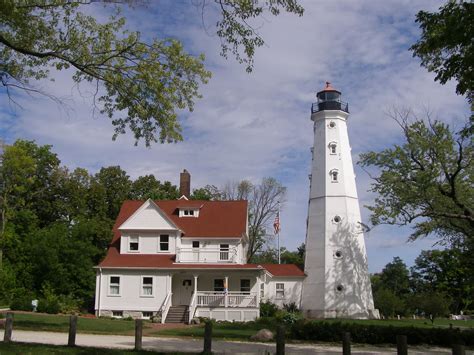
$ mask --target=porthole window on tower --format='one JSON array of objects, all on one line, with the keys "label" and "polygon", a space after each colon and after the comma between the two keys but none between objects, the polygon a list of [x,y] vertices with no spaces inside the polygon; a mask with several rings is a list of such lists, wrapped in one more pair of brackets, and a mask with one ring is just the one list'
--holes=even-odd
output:
[{"label": "porthole window on tower", "polygon": [[338,182],[338,170],[336,169],[334,169],[330,171],[331,182]]},{"label": "porthole window on tower", "polygon": [[339,223],[343,220],[342,219],[340,216],[336,215],[333,219],[334,223]]},{"label": "porthole window on tower", "polygon": [[343,256],[343,255],[342,251],[338,250],[334,253],[334,257],[337,259],[341,259]]},{"label": "porthole window on tower", "polygon": [[336,142],[332,142],[330,143],[329,144],[330,154],[336,154],[337,152],[337,144]]},{"label": "porthole window on tower", "polygon": [[329,125],[330,128],[334,128],[336,125],[337,124],[333,121],[332,120],[329,124]]},{"label": "porthole window on tower", "polygon": [[344,290],[344,286],[341,284],[340,284],[336,286],[336,290],[339,292],[342,292]]}]

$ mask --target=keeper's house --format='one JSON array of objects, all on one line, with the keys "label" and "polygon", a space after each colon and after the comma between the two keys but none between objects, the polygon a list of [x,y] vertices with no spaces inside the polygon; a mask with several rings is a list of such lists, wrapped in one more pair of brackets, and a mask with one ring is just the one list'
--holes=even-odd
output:
[{"label": "keeper's house", "polygon": [[300,305],[302,283],[305,275],[297,266],[288,264],[246,264],[246,255],[248,244],[247,201],[206,201],[188,200],[190,177],[188,171],[181,173],[181,191],[183,195],[179,200],[155,201],[124,201],[113,229],[114,236],[105,259],[97,266],[95,308],[97,316],[148,318],[158,314],[163,322],[189,322],[195,317],[205,317],[221,320],[249,321],[259,317],[259,305],[261,301],[268,300],[281,306],[293,302]]}]

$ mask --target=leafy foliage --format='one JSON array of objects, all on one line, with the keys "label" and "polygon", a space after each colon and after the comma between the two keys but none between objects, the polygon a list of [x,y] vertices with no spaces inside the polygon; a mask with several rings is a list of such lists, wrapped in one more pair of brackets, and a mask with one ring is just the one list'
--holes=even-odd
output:
[{"label": "leafy foliage", "polygon": [[[114,127],[113,139],[129,130],[133,133],[136,143],[142,138],[147,146],[154,142],[176,142],[182,140],[182,128],[177,118],[179,110],[188,109],[193,111],[195,99],[200,98],[199,86],[208,82],[211,73],[204,68],[204,54],[193,56],[185,51],[181,42],[173,38],[157,38],[144,42],[140,33],[125,30],[125,18],[120,16],[120,8],[116,4],[116,10],[106,23],[100,23],[96,18],[81,11],[88,2],[80,1],[55,1],[46,3],[38,0],[26,0],[21,2],[7,0],[2,2],[0,14],[0,82],[12,100],[12,91],[19,90],[31,93],[41,93],[59,102],[58,98],[36,87],[32,82],[53,77],[50,70],[59,71],[69,69],[75,70],[72,79],[77,84],[86,83],[94,88],[93,99],[94,111],[98,111],[111,119]],[[248,21],[267,12],[276,16],[282,10],[302,16],[303,8],[293,0],[266,0],[262,2],[215,0],[223,18],[217,21],[217,34],[222,42],[222,54],[226,57],[230,50],[239,61],[247,64],[247,71],[251,71],[255,49],[263,45],[264,41]],[[243,46],[244,54],[239,53]]]},{"label": "leafy foliage", "polygon": [[278,306],[270,301],[260,302],[260,316],[263,317],[274,317],[276,314],[278,310]]},{"label": "leafy foliage", "polygon": [[428,69],[428,71],[436,73],[436,80],[444,84],[451,79],[455,79],[458,83],[456,89],[457,93],[463,95],[467,94],[472,103],[474,84],[474,69],[472,64],[474,60],[474,44],[472,40],[474,33],[474,3],[467,1],[448,1],[436,12],[432,13],[425,11],[418,12],[416,20],[420,25],[422,32],[421,38],[411,48],[414,56],[418,56],[421,60],[421,65]]},{"label": "leafy foliage", "polygon": [[369,152],[361,155],[360,165],[364,167],[374,167],[379,169],[380,174],[374,177],[370,190],[378,194],[374,205],[368,207],[372,212],[371,221],[375,225],[384,223],[398,225],[405,225],[415,223],[412,239],[434,233],[441,237],[443,241],[464,243],[474,235],[474,190],[472,189],[474,152],[472,140],[460,133],[453,134],[448,125],[438,121],[426,123],[420,120],[409,123],[410,111],[397,113],[394,117],[403,130],[405,141],[402,145],[397,145],[379,152]]}]

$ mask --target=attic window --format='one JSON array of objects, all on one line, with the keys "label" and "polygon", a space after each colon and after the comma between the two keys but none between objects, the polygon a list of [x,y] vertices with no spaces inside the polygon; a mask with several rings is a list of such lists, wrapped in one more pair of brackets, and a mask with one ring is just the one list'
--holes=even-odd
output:
[{"label": "attic window", "polygon": [[138,252],[139,250],[139,237],[135,235],[133,235],[129,237],[129,251],[132,252]]},{"label": "attic window", "polygon": [[184,209],[180,209],[179,214],[180,217],[198,217],[198,211],[197,209],[189,208],[182,208]]}]

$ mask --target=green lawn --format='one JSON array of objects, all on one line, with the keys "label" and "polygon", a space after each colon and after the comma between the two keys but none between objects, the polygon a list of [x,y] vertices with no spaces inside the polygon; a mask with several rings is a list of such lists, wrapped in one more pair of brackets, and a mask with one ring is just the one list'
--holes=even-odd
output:
[{"label": "green lawn", "polygon": [[0,355],[20,354],[24,355],[49,354],[72,354],[89,355],[87,354],[100,355],[135,354],[142,354],[146,355],[153,354],[185,354],[183,353],[160,353],[148,351],[142,351],[122,350],[101,348],[77,347],[71,348],[64,346],[59,346],[39,344],[23,343],[13,342],[15,343],[6,343],[0,342]]},{"label": "green lawn", "polygon": [[[69,316],[59,315],[50,315],[30,313],[15,313],[14,318],[14,329],[45,331],[67,332],[69,327]],[[85,333],[126,335],[134,335],[134,322],[125,320],[86,318],[79,317],[78,322],[78,332]],[[213,328],[213,335],[219,338],[247,340],[259,330],[263,328],[268,328],[275,331],[276,322],[272,319],[263,319],[259,322],[241,323],[216,323]],[[426,328],[439,327],[448,328],[451,323],[456,328],[474,328],[474,320],[466,321],[455,321],[444,319],[435,320],[434,327],[429,320],[418,320],[406,319],[404,320],[342,320],[343,322],[347,322],[371,325],[394,326],[413,326]],[[170,329],[153,329],[150,323],[144,322],[144,336],[180,336],[203,337],[204,329],[202,325],[190,327]],[[326,320],[326,322],[340,322],[341,320]]]},{"label": "green lawn", "polygon": [[[61,315],[51,315],[28,313],[14,313],[14,329],[44,331],[67,332],[69,328],[69,316]],[[86,318],[78,317],[77,331],[84,333],[106,334],[129,335],[134,335],[134,322],[125,320]],[[148,323],[145,323],[144,328],[150,327]]]}]

